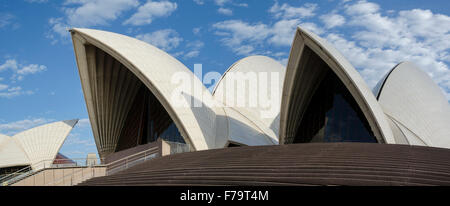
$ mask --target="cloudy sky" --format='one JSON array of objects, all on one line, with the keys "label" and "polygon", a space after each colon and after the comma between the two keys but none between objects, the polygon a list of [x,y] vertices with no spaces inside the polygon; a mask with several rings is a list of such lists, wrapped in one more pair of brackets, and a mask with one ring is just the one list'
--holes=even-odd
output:
[{"label": "cloudy sky", "polygon": [[54,121],[79,118],[80,122],[67,139],[60,152],[72,158],[85,157],[88,152],[96,152],[79,78],[70,37],[67,28],[76,27],[93,28],[116,32],[141,39],[170,53],[192,69],[194,64],[203,63],[203,72],[214,71],[222,73],[238,59],[251,55],[266,55],[286,64],[295,29],[299,25],[326,39],[341,51],[358,70],[371,88],[389,70],[401,61],[412,61],[429,74],[450,100],[450,5],[447,0],[416,1],[412,0],[380,1],[326,0],[321,1],[281,0],[162,0],[0,0],[0,133],[11,135],[32,127]]}]

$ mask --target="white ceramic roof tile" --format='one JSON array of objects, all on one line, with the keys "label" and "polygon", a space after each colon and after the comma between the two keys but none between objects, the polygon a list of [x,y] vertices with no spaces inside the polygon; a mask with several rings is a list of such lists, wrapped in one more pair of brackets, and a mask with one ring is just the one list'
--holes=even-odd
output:
[{"label": "white ceramic roof tile", "polygon": [[70,132],[78,120],[69,120],[67,121],[61,121],[43,125],[18,133],[12,137],[8,137],[4,135],[0,135],[0,168],[6,167],[26,165],[31,165],[35,169],[41,169],[45,164],[39,164],[43,161],[47,161],[49,165],[52,163],[67,136]]},{"label": "white ceramic roof tile", "polygon": [[379,101],[383,108],[384,112],[401,125],[400,127],[406,136],[408,141],[428,146],[450,148],[450,107],[446,98],[440,89],[426,73],[410,62],[403,62],[395,67],[386,78],[379,94]]}]

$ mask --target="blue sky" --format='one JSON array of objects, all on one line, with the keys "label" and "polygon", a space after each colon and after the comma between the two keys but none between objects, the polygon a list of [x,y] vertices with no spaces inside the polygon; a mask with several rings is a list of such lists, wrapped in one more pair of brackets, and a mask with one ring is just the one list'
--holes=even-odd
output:
[{"label": "blue sky", "polygon": [[450,8],[448,1],[442,0],[417,1],[407,0],[385,1],[357,1],[333,0],[315,1],[251,0],[245,1],[229,0],[62,0],[0,0],[0,133],[11,135],[29,128],[54,121],[79,118],[80,122],[72,132],[61,149],[62,153],[72,158],[85,157],[88,152],[96,152],[79,78],[70,37],[67,28],[80,27],[100,29],[124,34],[144,40],[170,53],[192,69],[194,64],[203,63],[203,72],[215,71],[222,73],[238,59],[251,55],[266,55],[286,64],[295,28],[299,25],[326,39],[347,57],[371,87],[390,69],[397,63],[407,60],[414,62],[431,76],[450,101]]}]

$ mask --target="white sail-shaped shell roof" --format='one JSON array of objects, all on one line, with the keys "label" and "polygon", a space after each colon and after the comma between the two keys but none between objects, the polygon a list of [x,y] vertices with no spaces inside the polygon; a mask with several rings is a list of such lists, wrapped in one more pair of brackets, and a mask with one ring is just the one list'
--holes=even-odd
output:
[{"label": "white sail-shaped shell roof", "polygon": [[[71,32],[81,81],[96,144],[100,155],[104,156],[115,152],[120,134],[121,127],[131,106],[130,102],[141,84],[145,85],[161,104],[175,124],[185,141],[191,145],[194,150],[201,150],[225,147],[230,144],[247,145],[264,145],[289,143],[285,138],[292,138],[301,121],[301,117],[308,108],[308,104],[324,75],[332,74],[334,79],[340,84],[366,121],[365,126],[372,133],[378,143],[398,144],[415,144],[442,147],[450,147],[448,123],[450,117],[448,103],[434,83],[427,77],[414,69],[410,69],[412,78],[420,82],[420,85],[408,85],[412,82],[405,80],[404,68],[412,68],[410,64],[401,64],[381,81],[385,86],[375,89],[381,93],[376,98],[356,69],[336,49],[323,39],[299,27],[296,32],[286,70],[278,61],[264,56],[253,56],[241,59],[230,67],[218,82],[211,95],[200,80],[183,64],[165,52],[140,40],[111,32],[88,29],[72,29]],[[250,101],[253,97],[250,92],[259,91],[262,87],[273,88],[269,79],[241,90],[227,87],[227,80],[236,73],[243,73],[245,79],[238,79],[241,83],[253,77],[244,75],[248,73],[260,74],[279,73],[278,97],[279,103],[276,107],[277,113],[269,117],[261,114],[267,109],[264,105],[251,106]],[[249,96],[243,100],[245,106],[230,104],[227,94],[235,95],[242,91]],[[179,106],[173,95],[181,96],[185,99],[200,102],[201,106],[191,104],[187,107]],[[177,74],[184,74],[190,82],[189,86],[181,87],[172,81]],[[403,101],[422,100],[403,107],[394,101],[402,95],[394,96],[400,91],[404,93]],[[115,63],[110,61],[117,61],[128,71],[127,75],[121,76],[113,73],[120,70],[114,67]],[[273,97],[272,89],[268,89],[264,95]],[[415,117],[410,117],[416,110],[420,110]],[[443,112],[438,116],[438,110]],[[408,90],[404,87],[413,88]]]},{"label": "white sail-shaped shell roof", "polygon": [[[285,67],[275,60],[265,56],[251,56],[242,59],[233,64],[223,75],[214,89],[213,93],[214,99],[221,103],[227,108],[225,112],[229,118],[229,137],[231,141],[248,145],[274,144],[278,144],[279,114],[281,101],[281,97],[285,71]],[[248,137],[243,137],[242,133],[246,132],[253,134]],[[261,95],[267,100],[260,100]],[[255,137],[259,133],[261,137]],[[270,141],[264,141],[265,137]],[[268,101],[269,99],[274,101]]]},{"label": "white sail-shaped shell roof", "polygon": [[[124,106],[120,106],[110,109],[104,100],[106,94],[102,94],[96,85],[91,85],[92,80],[98,74],[92,73],[93,67],[87,63],[96,56],[90,56],[88,47],[93,46],[105,52],[121,63],[130,71],[151,91],[171,117],[184,139],[196,150],[215,148],[216,129],[215,124],[215,108],[205,105],[198,107],[192,104],[185,106],[179,104],[173,96],[180,96],[188,100],[195,100],[203,103],[205,97],[212,100],[211,94],[197,77],[184,65],[169,54],[147,43],[134,38],[115,33],[90,29],[71,29],[72,37],[81,80],[95,140],[101,157],[114,152],[118,141],[121,127],[117,126],[111,126],[111,122],[124,121],[125,117],[117,115],[123,110],[128,109]],[[187,76],[191,83],[186,87],[181,87],[172,81],[176,75]],[[115,88],[121,88],[120,82],[128,82],[120,80],[116,82],[112,82],[102,85]],[[116,100],[113,104],[127,105],[127,97]],[[114,89],[119,93],[120,89]]]},{"label": "white sail-shaped shell roof", "polygon": [[26,130],[11,137],[0,135],[0,168],[16,166],[20,166],[31,165],[33,169],[39,169],[51,165],[53,161],[68,135],[78,121],[77,119],[73,120],[61,121],[47,124]]},{"label": "white sail-shaped shell roof", "polygon": [[380,81],[379,88],[377,92],[378,100],[387,116],[390,120],[394,131],[398,131],[395,136],[397,143],[416,145],[450,148],[450,108],[447,100],[440,89],[426,73],[410,62],[403,62],[392,69],[385,78]]},{"label": "white sail-shaped shell roof", "polygon": [[[286,136],[291,136],[294,131],[295,123],[288,119],[289,112],[289,104],[295,104],[296,108],[303,104],[301,99],[296,102],[292,102],[294,97],[299,95],[305,89],[309,86],[317,83],[313,81],[306,82],[310,79],[307,75],[315,75],[313,71],[312,74],[306,74],[298,70],[300,63],[306,61],[301,59],[304,48],[307,47],[320,57],[332,70],[346,87],[354,98],[364,114],[378,142],[387,143],[395,143],[393,135],[386,117],[372,92],[368,87],[363,79],[353,66],[348,62],[344,56],[325,40],[308,31],[298,27],[291,50],[286,72],[286,78],[284,82],[283,94],[281,107],[280,130],[280,143],[283,144]],[[294,86],[300,83],[305,84],[297,91],[293,92]],[[296,74],[303,78],[302,81],[296,80]]]},{"label": "white sail-shaped shell roof", "polygon": [[19,144],[11,137],[4,135],[0,134],[0,168],[16,166],[22,166],[29,165],[30,163],[29,159],[20,144]]}]

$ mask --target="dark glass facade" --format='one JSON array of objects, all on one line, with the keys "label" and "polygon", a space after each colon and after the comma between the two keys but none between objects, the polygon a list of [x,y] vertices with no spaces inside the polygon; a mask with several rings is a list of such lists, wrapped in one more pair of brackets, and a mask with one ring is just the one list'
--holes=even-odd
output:
[{"label": "dark glass facade", "polygon": [[118,146],[117,144],[116,152],[140,145],[154,142],[160,138],[166,141],[181,143],[186,144],[174,122],[159,101],[150,91],[146,86],[142,84],[134,100],[133,105],[130,110],[120,136]]},{"label": "dark glass facade", "polygon": [[323,62],[309,66],[320,65],[322,67],[316,69],[324,71],[324,75],[317,88],[314,92],[305,112],[304,112],[292,143],[323,142],[377,142],[363,113],[350,93],[342,82],[323,60],[319,59]]}]

